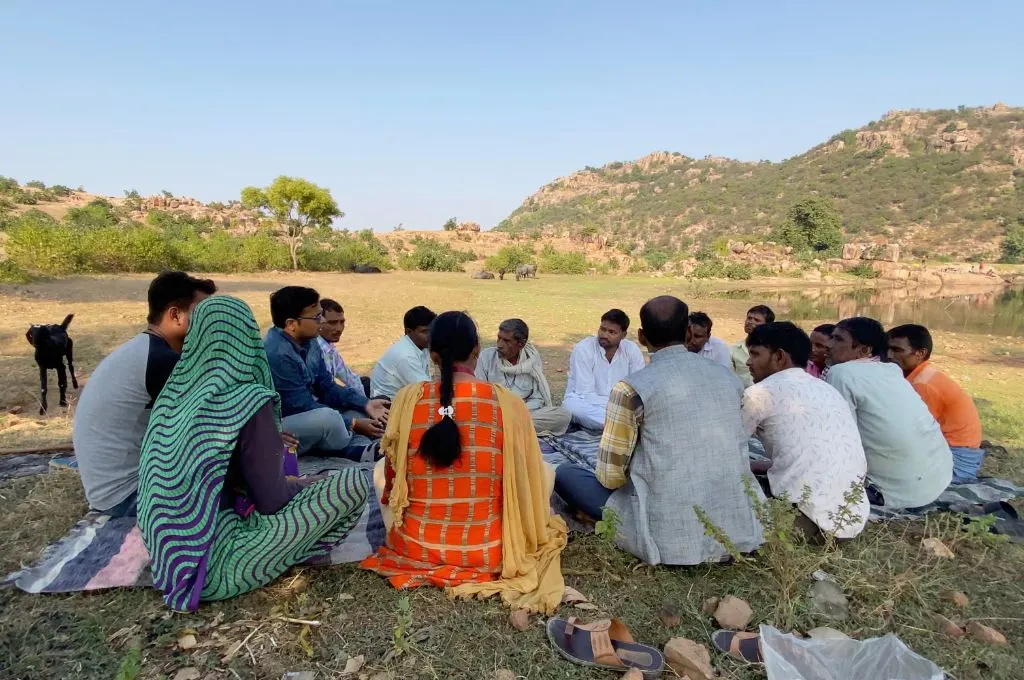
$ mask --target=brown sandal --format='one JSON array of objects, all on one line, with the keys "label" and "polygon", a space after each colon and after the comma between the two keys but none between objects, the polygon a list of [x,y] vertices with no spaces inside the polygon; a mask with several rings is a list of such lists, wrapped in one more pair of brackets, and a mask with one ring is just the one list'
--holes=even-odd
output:
[{"label": "brown sandal", "polygon": [[590,667],[622,671],[634,668],[641,671],[647,680],[657,678],[664,668],[664,657],[656,648],[635,642],[625,625],[618,619],[607,619],[587,624],[580,623],[576,617],[565,619],[555,617],[548,620],[546,628],[549,639],[556,650],[565,658],[575,663]]},{"label": "brown sandal", "polygon": [[719,630],[713,633],[712,642],[718,651],[750,664],[763,664],[763,659],[760,648],[760,633]]}]

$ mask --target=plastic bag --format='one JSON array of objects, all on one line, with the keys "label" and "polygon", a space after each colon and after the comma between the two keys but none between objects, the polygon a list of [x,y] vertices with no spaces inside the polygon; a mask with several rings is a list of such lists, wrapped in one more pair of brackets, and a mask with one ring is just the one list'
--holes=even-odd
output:
[{"label": "plastic bag", "polygon": [[762,625],[760,629],[762,654],[769,680],[943,680],[945,673],[932,662],[909,649],[899,638],[892,634],[861,641],[850,639],[831,640],[803,639],[783,633],[772,627]]}]

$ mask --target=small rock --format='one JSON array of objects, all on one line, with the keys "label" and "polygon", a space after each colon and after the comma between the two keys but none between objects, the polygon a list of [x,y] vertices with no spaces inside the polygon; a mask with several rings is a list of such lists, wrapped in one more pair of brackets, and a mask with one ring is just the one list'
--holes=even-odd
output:
[{"label": "small rock", "polygon": [[744,600],[735,597],[731,595],[727,595],[719,602],[714,614],[714,618],[722,628],[729,630],[744,630],[747,626],[753,616],[753,612],[749,606]]},{"label": "small rock", "polygon": [[962,591],[951,591],[943,594],[943,599],[962,609],[966,608],[969,603],[968,597]]},{"label": "small rock", "polygon": [[1000,632],[988,626],[982,624],[976,621],[970,621],[966,627],[966,632],[976,639],[987,644],[998,645],[1004,645],[1008,643],[1007,638]]},{"label": "small rock", "polygon": [[951,559],[955,557],[954,553],[938,538],[927,538],[922,540],[921,547],[927,552],[938,558],[947,559]]},{"label": "small rock", "polygon": [[516,680],[516,674],[510,670],[506,669],[498,669],[494,671],[491,677],[491,680]]},{"label": "small rock", "polygon": [[197,645],[197,640],[194,634],[190,633],[186,633],[178,638],[177,645],[180,649],[186,651],[195,648]]},{"label": "small rock", "polygon": [[196,667],[186,667],[185,668],[179,669],[173,677],[173,680],[199,680],[201,673]]},{"label": "small rock", "polygon": [[526,631],[530,629],[531,625],[529,612],[525,610],[516,610],[511,613],[510,620],[512,626],[517,630],[521,631]]},{"label": "small rock", "polygon": [[684,638],[671,638],[664,647],[664,656],[669,667],[680,677],[686,676],[692,680],[711,680],[715,674],[707,648],[697,642]]},{"label": "small rock", "polygon": [[846,621],[849,617],[849,606],[848,601],[839,586],[829,581],[816,581],[810,589],[810,610],[826,620],[837,621]]},{"label": "small rock", "polygon": [[644,680],[644,675],[640,670],[635,668],[631,668],[622,676],[622,680]]},{"label": "small rock", "polygon": [[850,639],[849,636],[842,632],[833,628],[823,626],[821,627],[817,627],[807,631],[807,637],[814,639],[829,640],[846,639]]},{"label": "small rock", "polygon": [[343,675],[355,675],[361,670],[365,662],[365,659],[363,655],[359,655],[354,657],[349,657],[342,672]]},{"label": "small rock", "polygon": [[682,612],[680,606],[674,602],[668,601],[664,601],[659,610],[658,616],[663,625],[668,628],[673,628],[680,625]]},{"label": "small rock", "polygon": [[936,628],[939,633],[951,638],[959,638],[964,636],[965,632],[961,627],[951,620],[940,614],[935,614],[934,619]]},{"label": "small rock", "polygon": [[717,608],[719,603],[719,598],[715,597],[710,597],[705,600],[702,604],[702,612],[705,614],[710,616],[713,615]]},{"label": "small rock", "polygon": [[8,412],[13,415],[18,415],[24,412],[23,406],[13,406],[8,409]]}]

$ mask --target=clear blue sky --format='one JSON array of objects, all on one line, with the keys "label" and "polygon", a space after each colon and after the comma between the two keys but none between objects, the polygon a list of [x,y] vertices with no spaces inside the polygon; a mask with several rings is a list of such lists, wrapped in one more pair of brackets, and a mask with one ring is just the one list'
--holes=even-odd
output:
[{"label": "clear blue sky", "polygon": [[206,200],[236,199],[244,185],[269,183],[278,174],[300,175],[330,188],[347,216],[338,225],[350,228],[437,228],[451,215],[493,226],[542,184],[587,165],[631,159],[655,150],[777,160],[800,153],[844,128],[861,126],[890,109],[1024,103],[1023,2],[788,2],[759,0],[746,2],[363,2],[40,2],[9,0],[0,13],[0,174],[116,194],[131,187],[147,195],[165,189]]}]

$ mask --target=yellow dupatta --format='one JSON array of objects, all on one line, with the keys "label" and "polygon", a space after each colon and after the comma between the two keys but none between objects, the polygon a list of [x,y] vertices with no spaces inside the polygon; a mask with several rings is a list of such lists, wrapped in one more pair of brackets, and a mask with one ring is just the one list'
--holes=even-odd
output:
[{"label": "yellow dupatta", "polygon": [[[564,521],[550,510],[550,491],[544,463],[528,409],[520,398],[500,386],[494,385],[503,421],[502,571],[499,580],[481,583],[468,583],[446,589],[450,596],[487,598],[498,593],[510,607],[551,615],[560,603],[564,592],[564,582],[560,568],[560,554],[567,542],[567,528]],[[405,386],[394,398],[387,428],[381,446],[395,473],[389,498],[389,508],[393,514],[395,527],[401,527],[403,510],[409,505],[406,472],[409,437],[415,405],[423,394],[423,383]]]}]

